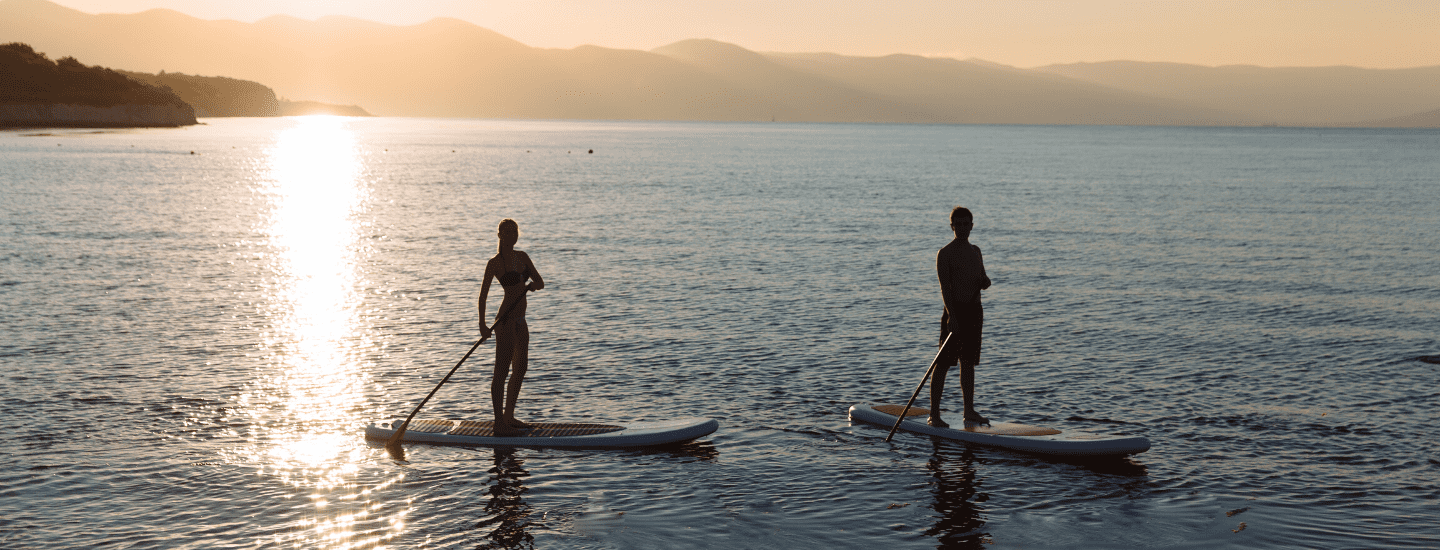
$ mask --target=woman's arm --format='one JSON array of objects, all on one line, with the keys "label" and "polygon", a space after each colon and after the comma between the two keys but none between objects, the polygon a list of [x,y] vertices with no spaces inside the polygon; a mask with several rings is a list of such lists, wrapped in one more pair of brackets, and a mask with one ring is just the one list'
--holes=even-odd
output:
[{"label": "woman's arm", "polygon": [[529,254],[522,254],[525,261],[532,281],[527,287],[527,290],[532,291],[538,291],[544,288],[544,281],[528,255]]},{"label": "woman's arm", "polygon": [[481,333],[483,338],[488,338],[490,330],[486,324],[486,304],[493,274],[493,267],[495,263],[493,259],[486,263],[482,285],[478,301],[478,316]]}]

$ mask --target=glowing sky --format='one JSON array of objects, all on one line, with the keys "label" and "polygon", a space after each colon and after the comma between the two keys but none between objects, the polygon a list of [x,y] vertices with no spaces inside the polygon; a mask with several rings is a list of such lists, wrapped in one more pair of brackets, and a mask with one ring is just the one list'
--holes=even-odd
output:
[{"label": "glowing sky", "polygon": [[993,1],[933,0],[848,1],[832,0],[734,0],[724,1],[640,0],[246,0],[58,0],[60,4],[89,13],[130,13],[164,7],[204,19],[231,19],[249,22],[280,13],[308,19],[335,14],[400,25],[416,24],[436,17],[451,17],[475,23],[534,47],[569,48],[584,44],[646,50],[688,38],[713,38],[758,51],[823,52],[870,56],[900,53],[961,58],[974,57],[1022,67],[1059,63],[1114,60],[1168,61],[1209,65],[1315,66],[1336,65],[1388,68],[1440,65],[1440,0],[1011,0]]}]

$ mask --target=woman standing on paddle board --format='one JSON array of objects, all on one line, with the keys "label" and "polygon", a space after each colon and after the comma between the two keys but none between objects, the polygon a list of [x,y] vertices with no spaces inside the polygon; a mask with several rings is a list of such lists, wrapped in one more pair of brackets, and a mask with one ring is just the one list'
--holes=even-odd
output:
[{"label": "woman standing on paddle board", "polygon": [[498,311],[504,318],[497,318],[494,333],[496,340],[496,357],[491,391],[495,418],[495,435],[517,435],[530,426],[514,417],[514,413],[519,393],[528,365],[529,333],[525,318],[527,292],[543,290],[544,282],[527,254],[514,248],[519,236],[518,223],[508,218],[500,222],[497,229],[498,249],[496,256],[489,260],[486,266],[478,303],[480,329],[483,337],[489,338],[492,331],[486,324],[486,304],[492,278],[497,279],[505,293]]},{"label": "woman standing on paddle board", "polygon": [[992,284],[985,270],[979,247],[968,242],[968,237],[973,227],[973,214],[966,208],[956,206],[950,216],[955,239],[941,249],[937,256],[937,270],[945,309],[942,316],[941,343],[953,332],[955,341],[940,351],[931,383],[931,406],[928,424],[937,427],[949,427],[940,417],[940,402],[949,368],[959,363],[964,404],[964,420],[968,423],[989,424],[974,408],[974,370],[979,361],[983,315],[980,293]]}]

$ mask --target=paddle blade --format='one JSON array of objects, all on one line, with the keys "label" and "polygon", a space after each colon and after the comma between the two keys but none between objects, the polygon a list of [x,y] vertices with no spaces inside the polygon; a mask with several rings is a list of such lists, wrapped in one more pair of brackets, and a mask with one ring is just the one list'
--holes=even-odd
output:
[{"label": "paddle blade", "polygon": [[405,461],[405,455],[401,441],[404,432],[407,425],[402,425],[387,441],[385,447],[392,459],[399,461]]}]

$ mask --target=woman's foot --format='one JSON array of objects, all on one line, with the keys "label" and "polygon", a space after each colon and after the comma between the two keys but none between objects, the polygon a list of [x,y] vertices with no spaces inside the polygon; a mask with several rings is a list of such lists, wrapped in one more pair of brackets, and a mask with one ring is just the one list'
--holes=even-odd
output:
[{"label": "woman's foot", "polygon": [[523,430],[533,427],[529,424],[519,420],[513,417],[512,417],[505,420],[505,423],[510,427]]},{"label": "woman's foot", "polygon": [[949,427],[948,423],[944,422],[938,415],[932,415],[927,419],[927,424],[930,426],[940,428],[947,428]]},{"label": "woman's foot", "polygon": [[506,437],[523,435],[526,431],[525,429],[514,427],[503,421],[495,421],[493,431],[495,436],[500,437]]}]

